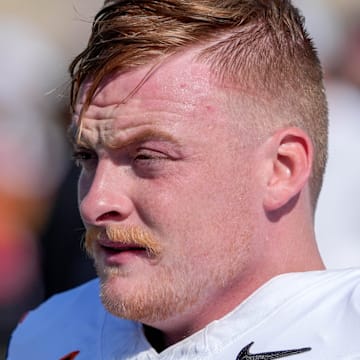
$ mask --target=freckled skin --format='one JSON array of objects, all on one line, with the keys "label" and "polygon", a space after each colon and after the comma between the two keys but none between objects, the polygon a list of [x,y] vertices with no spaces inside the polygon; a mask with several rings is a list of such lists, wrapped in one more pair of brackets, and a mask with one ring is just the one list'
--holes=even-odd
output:
[{"label": "freckled skin", "polygon": [[[268,258],[265,243],[266,218],[262,205],[265,186],[262,175],[263,147],[236,126],[236,121],[246,121],[240,117],[234,121],[226,108],[223,91],[212,83],[208,66],[193,60],[193,52],[188,52],[170,58],[164,62],[126,103],[121,103],[136,86],[151,66],[108,78],[84,115],[82,137],[93,160],[82,161],[83,167],[79,182],[79,206],[85,227],[112,224],[136,225],[150,231],[164,249],[161,258],[155,263],[137,257],[120,264],[118,275],[108,275],[100,248],[94,256],[103,285],[103,297],[110,310],[117,315],[131,318],[164,331],[170,344],[200,329],[213,320],[225,315],[278,270]],[[127,140],[149,130],[169,134],[167,139],[147,138],[135,143]],[[141,311],[123,311],[127,304],[141,304]],[[75,109],[80,113],[83,98]],[[74,124],[79,120],[75,113]],[[84,85],[82,97],[87,89]]]}]

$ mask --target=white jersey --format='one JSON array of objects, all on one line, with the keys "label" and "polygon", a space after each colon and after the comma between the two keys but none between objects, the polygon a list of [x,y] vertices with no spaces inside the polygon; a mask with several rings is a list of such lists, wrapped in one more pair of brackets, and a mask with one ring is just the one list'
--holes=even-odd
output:
[{"label": "white jersey", "polygon": [[78,360],[166,360],[174,359],[241,360],[266,360],[284,358],[290,358],[296,360],[349,360],[360,359],[360,269],[324,271],[284,274],[269,281],[225,317],[211,323],[204,329],[159,353],[150,345],[144,335],[141,324],[112,316],[103,308],[98,295],[99,290],[97,279],[82,286],[54,297],[29,314],[23,323],[18,326],[12,337],[8,360],[22,360],[26,359],[47,360],[73,359]]}]

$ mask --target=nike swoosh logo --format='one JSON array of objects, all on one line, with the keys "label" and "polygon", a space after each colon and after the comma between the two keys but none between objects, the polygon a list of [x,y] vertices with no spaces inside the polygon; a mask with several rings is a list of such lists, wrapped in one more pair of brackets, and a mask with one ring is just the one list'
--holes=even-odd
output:
[{"label": "nike swoosh logo", "polygon": [[244,347],[239,353],[236,359],[237,360],[268,360],[277,359],[299,354],[310,351],[311,347],[298,349],[281,351],[263,353],[255,354],[250,354],[249,351],[250,347],[254,344],[253,343],[252,341],[251,343]]}]

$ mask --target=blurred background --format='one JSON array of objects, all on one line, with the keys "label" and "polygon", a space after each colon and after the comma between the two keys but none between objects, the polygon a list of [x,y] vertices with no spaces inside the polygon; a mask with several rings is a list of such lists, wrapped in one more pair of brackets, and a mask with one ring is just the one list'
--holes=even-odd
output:
[{"label": "blurred background", "polygon": [[66,128],[69,121],[68,98],[69,83],[67,68],[70,61],[86,44],[93,17],[102,4],[102,0],[64,0],[60,1],[44,0],[0,0],[0,359],[5,358],[5,349],[11,332],[25,312],[34,307],[54,293],[76,285],[94,276],[93,268],[81,249],[82,227],[76,205],[76,182],[77,172],[70,160],[70,150],[66,138]]},{"label": "blurred background", "polygon": [[[77,170],[70,161],[70,151],[66,138],[66,127],[69,121],[68,106],[68,83],[67,67],[72,58],[84,47],[90,32],[91,20],[102,4],[102,0],[34,0],[27,2],[20,0],[1,0],[0,5],[0,244],[0,359],[5,357],[5,349],[11,332],[24,313],[55,293],[77,285],[93,277],[95,272],[81,249],[82,226],[76,206],[76,186]],[[295,4],[301,9],[306,18],[306,25],[315,42],[324,66],[330,113],[330,143],[328,167],[317,211],[316,228],[320,249],[326,264],[330,268],[360,266],[360,33],[360,0],[294,0]]]}]

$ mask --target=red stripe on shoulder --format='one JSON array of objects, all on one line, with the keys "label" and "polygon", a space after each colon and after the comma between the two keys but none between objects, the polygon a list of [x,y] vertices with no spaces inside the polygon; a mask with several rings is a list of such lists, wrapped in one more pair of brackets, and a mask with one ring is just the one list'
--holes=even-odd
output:
[{"label": "red stripe on shoulder", "polygon": [[29,311],[28,311],[24,313],[19,320],[19,322],[17,323],[21,324],[26,318],[29,313]]},{"label": "red stripe on shoulder", "polygon": [[60,359],[58,360],[71,360],[75,359],[75,357],[81,352],[79,351],[74,351],[66,355]]}]

